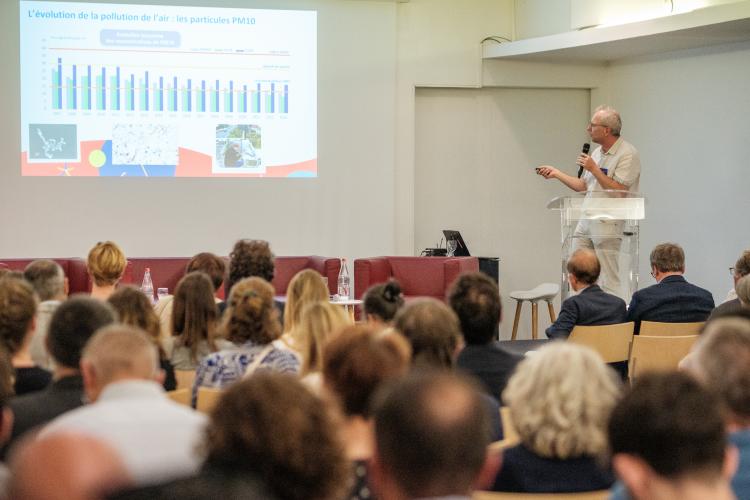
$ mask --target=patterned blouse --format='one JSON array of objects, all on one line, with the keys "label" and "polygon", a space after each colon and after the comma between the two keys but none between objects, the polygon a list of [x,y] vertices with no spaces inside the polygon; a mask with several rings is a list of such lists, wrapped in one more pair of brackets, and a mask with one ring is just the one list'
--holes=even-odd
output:
[{"label": "patterned blouse", "polygon": [[[192,391],[192,406],[196,405],[198,389],[201,387],[218,388],[222,389],[243,378],[248,366],[266,349],[267,345],[256,344],[249,340],[244,344],[210,354],[201,361],[196,371],[196,375]],[[258,366],[259,370],[265,369],[277,372],[298,373],[300,368],[299,361],[292,353],[273,347],[265,355]]]}]

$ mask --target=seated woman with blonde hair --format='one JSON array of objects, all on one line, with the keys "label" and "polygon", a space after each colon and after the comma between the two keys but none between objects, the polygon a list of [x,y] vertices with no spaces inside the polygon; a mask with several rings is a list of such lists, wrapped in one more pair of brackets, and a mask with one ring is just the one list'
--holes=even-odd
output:
[{"label": "seated woman with blonde hair", "polygon": [[113,293],[125,270],[127,263],[126,257],[118,245],[110,241],[98,242],[89,252],[87,259],[87,269],[92,282],[91,296],[98,299],[105,300]]},{"label": "seated woman with blonde hair", "polygon": [[322,382],[323,354],[326,345],[341,329],[349,324],[347,316],[342,308],[327,302],[316,302],[305,307],[296,330],[301,338],[301,354],[302,362],[300,374],[304,383],[317,392],[320,388]]},{"label": "seated woman with blonde hair", "polygon": [[305,269],[294,276],[288,285],[284,310],[283,336],[274,344],[277,348],[287,350],[301,360],[301,351],[303,347],[303,339],[301,333],[296,329],[300,322],[303,309],[310,304],[329,301],[329,292],[322,277],[318,272],[311,269]]},{"label": "seated woman with blonde hair", "polygon": [[610,414],[620,396],[620,386],[617,374],[590,348],[563,342],[552,342],[530,355],[518,365],[503,394],[503,400],[509,407],[511,418],[520,438],[521,443],[504,451],[502,466],[492,489],[496,491],[535,493],[562,493],[591,491],[607,489],[613,484],[614,478],[609,468],[605,465],[607,446],[606,428]]},{"label": "seated woman with blonde hair", "polygon": [[231,290],[227,309],[223,315],[222,330],[226,339],[234,344],[232,347],[208,355],[200,363],[197,369],[192,392],[192,406],[196,405],[198,389],[204,387],[223,389],[244,377],[250,376],[257,371],[266,370],[284,373],[297,373],[299,369],[299,361],[293,354],[275,347],[272,342],[278,338],[281,329],[277,310],[274,301],[274,288],[262,278],[253,277],[243,279],[235,284]]}]

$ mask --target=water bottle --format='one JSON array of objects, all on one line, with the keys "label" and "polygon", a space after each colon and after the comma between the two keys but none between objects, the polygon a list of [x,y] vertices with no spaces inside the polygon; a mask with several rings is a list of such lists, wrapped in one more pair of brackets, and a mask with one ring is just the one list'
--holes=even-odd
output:
[{"label": "water bottle", "polygon": [[153,284],[150,271],[150,268],[146,268],[145,271],[141,287],[141,290],[146,296],[153,305],[154,303],[154,291]]},{"label": "water bottle", "polygon": [[340,300],[348,300],[350,296],[350,278],[345,258],[341,258],[341,264],[340,271],[338,277],[337,288],[337,292]]}]

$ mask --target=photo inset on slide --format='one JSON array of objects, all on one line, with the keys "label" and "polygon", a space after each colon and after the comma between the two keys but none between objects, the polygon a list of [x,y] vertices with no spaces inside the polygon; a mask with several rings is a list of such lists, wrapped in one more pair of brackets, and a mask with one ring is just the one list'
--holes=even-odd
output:
[{"label": "photo inset on slide", "polygon": [[55,162],[61,160],[66,160],[77,161],[79,158],[77,132],[77,126],[74,124],[29,124],[29,162]]},{"label": "photo inset on slide", "polygon": [[257,125],[237,125],[221,124],[216,126],[216,149],[214,167],[214,172],[229,172],[239,170],[244,171],[263,172],[263,167],[261,157],[261,127]]},{"label": "photo inset on slide", "polygon": [[112,134],[112,163],[118,165],[178,165],[178,129],[176,124],[140,124],[118,123],[113,125]]}]

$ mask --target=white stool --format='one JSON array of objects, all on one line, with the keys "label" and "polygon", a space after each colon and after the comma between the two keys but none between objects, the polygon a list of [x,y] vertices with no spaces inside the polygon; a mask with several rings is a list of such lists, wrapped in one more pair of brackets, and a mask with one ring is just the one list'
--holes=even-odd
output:
[{"label": "white stool", "polygon": [[547,302],[550,319],[553,323],[556,319],[552,301],[559,292],[560,288],[558,284],[550,283],[544,283],[531,290],[523,291],[512,291],[509,296],[517,302],[511,340],[516,340],[517,332],[522,305],[525,300],[531,302],[532,308],[532,339],[538,339],[538,301],[543,300]]}]

